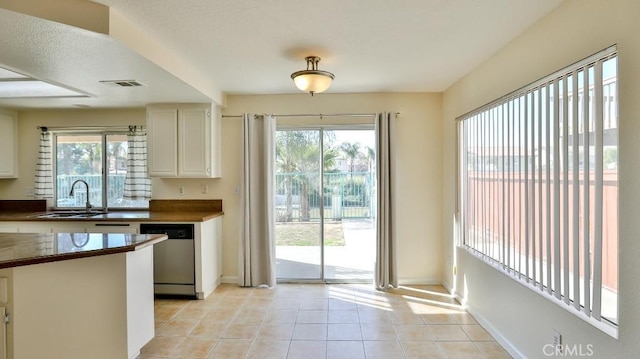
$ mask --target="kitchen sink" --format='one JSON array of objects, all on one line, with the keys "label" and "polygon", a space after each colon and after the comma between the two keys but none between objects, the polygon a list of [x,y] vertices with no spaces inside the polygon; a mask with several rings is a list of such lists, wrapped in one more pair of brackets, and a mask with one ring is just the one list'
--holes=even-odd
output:
[{"label": "kitchen sink", "polygon": [[90,213],[85,212],[51,212],[43,214],[37,216],[37,218],[53,218],[51,219],[58,218],[88,218],[104,214],[103,213],[89,212]]}]

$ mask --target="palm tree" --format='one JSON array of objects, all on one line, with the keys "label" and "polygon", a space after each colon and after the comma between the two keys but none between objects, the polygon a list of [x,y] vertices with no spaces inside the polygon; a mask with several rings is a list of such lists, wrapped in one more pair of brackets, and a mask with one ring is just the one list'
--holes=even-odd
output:
[{"label": "palm tree", "polygon": [[107,162],[109,167],[110,161],[113,157],[114,160],[114,166],[115,174],[118,174],[119,170],[118,161],[123,158],[126,160],[128,149],[126,141],[120,141],[116,142],[108,142],[108,147],[107,149],[108,153],[108,157]]},{"label": "palm tree", "polygon": [[368,167],[369,173],[371,173],[373,168],[373,164],[375,161],[376,156],[375,153],[375,149],[369,146],[366,146],[366,158],[368,163]]},{"label": "palm tree", "polygon": [[[292,198],[294,182],[300,185],[300,214],[301,220],[306,221],[310,219],[309,195],[311,188],[318,184],[318,175],[320,167],[321,150],[317,131],[278,131],[276,135],[276,163],[279,172],[285,174],[284,180],[285,202],[286,212],[283,217],[283,221],[292,221],[292,216],[293,198]],[[333,148],[325,149],[323,165],[325,170],[329,170],[334,167],[338,152]],[[325,136],[325,142],[330,145],[333,141]]]},{"label": "palm tree", "polygon": [[300,156],[299,149],[304,147],[308,140],[302,131],[278,131],[276,134],[276,164],[279,172],[284,174],[285,205],[286,209],[283,220],[288,222],[292,220],[292,209],[293,179],[291,174],[297,171]]},{"label": "palm tree", "polygon": [[340,150],[342,151],[349,161],[349,167],[352,174],[354,171],[355,165],[355,161],[360,155],[360,143],[356,143],[352,144],[352,143],[345,142],[340,145]]}]

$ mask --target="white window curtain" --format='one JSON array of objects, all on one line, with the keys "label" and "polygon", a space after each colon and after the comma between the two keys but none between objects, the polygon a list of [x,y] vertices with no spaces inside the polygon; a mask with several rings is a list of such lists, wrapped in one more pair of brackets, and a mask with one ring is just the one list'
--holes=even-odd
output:
[{"label": "white window curtain", "polygon": [[241,232],[239,248],[239,285],[246,287],[268,286],[273,287],[276,283],[275,258],[275,235],[274,218],[275,146],[276,118],[271,115],[255,116],[248,114],[243,114],[243,154],[244,160],[241,181],[242,185],[241,196]]},{"label": "white window curtain", "polygon": [[384,290],[394,287],[398,287],[398,283],[396,253],[396,244],[393,236],[394,230],[393,225],[393,200],[391,192],[391,170],[390,151],[391,133],[390,129],[391,117],[391,113],[384,112],[376,116],[376,120],[375,127],[376,131],[377,169],[377,187],[378,191],[377,202],[377,247],[375,277],[375,284],[377,289]]},{"label": "white window curtain", "polygon": [[125,179],[124,198],[130,200],[151,200],[151,181],[148,176],[147,165],[147,158],[146,131],[140,126],[129,126],[129,132],[127,138],[128,147],[127,162],[127,171]]},{"label": "white window curtain", "polygon": [[53,184],[52,161],[52,152],[51,135],[46,127],[41,127],[38,157],[36,167],[34,186],[34,197],[37,199],[49,199],[53,198]]}]

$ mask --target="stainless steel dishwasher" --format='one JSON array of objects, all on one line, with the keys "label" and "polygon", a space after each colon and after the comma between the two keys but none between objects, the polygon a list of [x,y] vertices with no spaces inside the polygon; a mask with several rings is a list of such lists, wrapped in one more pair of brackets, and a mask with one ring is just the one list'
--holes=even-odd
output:
[{"label": "stainless steel dishwasher", "polygon": [[182,295],[195,296],[195,271],[194,224],[157,224],[141,223],[140,228],[140,234],[166,234],[169,239],[154,245],[154,293],[157,295]]}]

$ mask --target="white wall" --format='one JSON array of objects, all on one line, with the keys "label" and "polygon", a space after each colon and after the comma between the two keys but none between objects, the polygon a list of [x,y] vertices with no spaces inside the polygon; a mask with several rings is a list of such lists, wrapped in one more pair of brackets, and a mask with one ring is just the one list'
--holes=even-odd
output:
[{"label": "white wall", "polygon": [[[518,38],[446,91],[443,96],[444,170],[443,188],[444,238],[444,258],[451,258],[457,253],[457,282],[453,276],[451,267],[445,264],[444,281],[463,295],[466,283],[466,299],[471,309],[485,320],[525,357],[532,358],[544,357],[543,346],[551,342],[552,330],[556,330],[563,335],[564,344],[571,345],[593,345],[594,358],[637,358],[640,346],[640,283],[637,279],[640,274],[640,247],[637,242],[637,235],[640,231],[640,167],[636,162],[640,155],[640,98],[640,49],[638,16],[640,12],[640,0],[567,0],[554,11],[540,21]],[[486,265],[460,248],[454,248],[455,158],[455,118],[486,103],[613,44],[617,44],[619,56],[620,130],[620,174],[619,181],[620,233],[619,242],[620,262],[619,267],[620,321],[619,340],[614,339]]]}]

